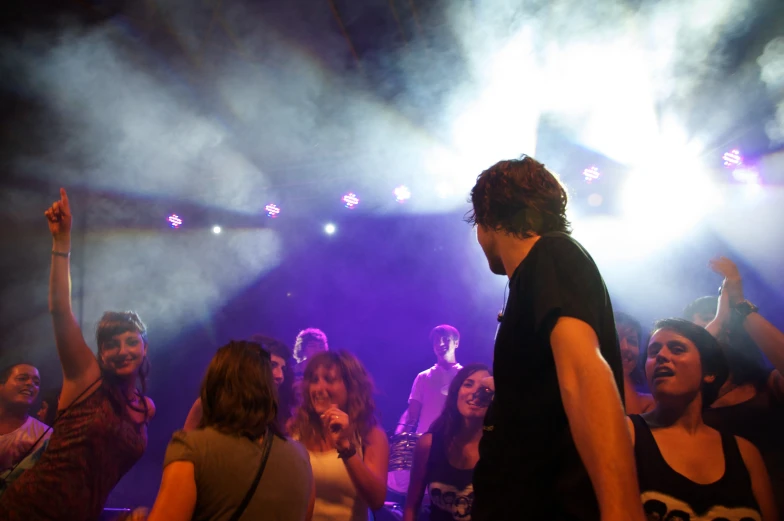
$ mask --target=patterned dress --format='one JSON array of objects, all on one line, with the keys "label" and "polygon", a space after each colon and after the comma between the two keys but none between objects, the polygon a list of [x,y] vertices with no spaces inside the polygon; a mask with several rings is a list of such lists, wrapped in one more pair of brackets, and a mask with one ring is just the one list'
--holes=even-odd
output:
[{"label": "patterned dress", "polygon": [[120,402],[106,383],[102,382],[101,386],[91,395],[65,412],[57,421],[47,449],[35,466],[27,471],[7,489],[0,502],[0,521],[76,521],[96,521],[100,516],[108,496],[118,482],[142,456],[147,445],[146,424],[136,424],[128,415],[125,403]]}]

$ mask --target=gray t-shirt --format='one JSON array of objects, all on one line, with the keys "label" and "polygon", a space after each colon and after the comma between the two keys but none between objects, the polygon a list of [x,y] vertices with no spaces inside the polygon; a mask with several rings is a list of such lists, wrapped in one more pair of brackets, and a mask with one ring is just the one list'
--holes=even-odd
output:
[{"label": "gray t-shirt", "polygon": [[[192,520],[197,521],[228,521],[242,501],[253,482],[261,461],[261,444],[247,439],[221,433],[209,427],[188,432],[179,431],[174,434],[165,454],[164,466],[175,461],[188,461],[194,463],[197,492],[196,506]],[[285,440],[275,436],[266,467],[256,490],[241,519],[263,521],[297,521],[305,519],[313,483],[313,478],[308,453],[300,443],[292,440]]]}]

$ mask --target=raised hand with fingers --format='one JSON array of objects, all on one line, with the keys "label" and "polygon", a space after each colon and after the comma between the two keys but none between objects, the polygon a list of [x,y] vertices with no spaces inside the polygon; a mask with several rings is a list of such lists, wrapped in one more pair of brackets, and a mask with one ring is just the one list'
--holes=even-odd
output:
[{"label": "raised hand with fingers", "polygon": [[48,221],[50,231],[55,241],[61,241],[70,240],[70,234],[72,222],[72,217],[68,197],[64,188],[60,188],[60,200],[54,202],[50,208],[46,210],[45,215]]}]

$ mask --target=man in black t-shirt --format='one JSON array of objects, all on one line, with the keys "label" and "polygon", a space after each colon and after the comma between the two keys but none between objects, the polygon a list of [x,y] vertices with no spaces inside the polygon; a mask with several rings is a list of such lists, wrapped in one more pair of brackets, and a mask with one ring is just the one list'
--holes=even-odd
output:
[{"label": "man in black t-shirt", "polygon": [[569,234],[569,224],[565,216],[567,194],[556,178],[532,157],[500,162],[481,174],[471,193],[473,212],[469,220],[477,227],[477,237],[494,274],[509,276],[509,295],[494,345],[494,399],[487,413],[474,479],[475,498],[472,521],[497,521],[534,519],[563,520],[644,520],[631,441],[626,425],[622,403],[623,378],[622,365],[610,299],[599,271],[589,254]]}]

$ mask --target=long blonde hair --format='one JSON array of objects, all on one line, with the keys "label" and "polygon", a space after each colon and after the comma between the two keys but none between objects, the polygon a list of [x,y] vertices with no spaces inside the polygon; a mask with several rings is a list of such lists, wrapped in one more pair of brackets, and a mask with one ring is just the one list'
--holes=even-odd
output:
[{"label": "long blonde hair", "polygon": [[366,438],[369,433],[378,423],[375,404],[373,397],[374,385],[371,377],[360,361],[351,353],[342,350],[319,353],[311,358],[306,366],[303,379],[301,383],[303,399],[292,420],[289,432],[299,438],[302,442],[306,443],[315,441],[324,435],[323,426],[318,413],[313,408],[308,387],[317,369],[323,367],[327,369],[336,368],[345,385],[347,393],[346,413],[360,438]]}]

